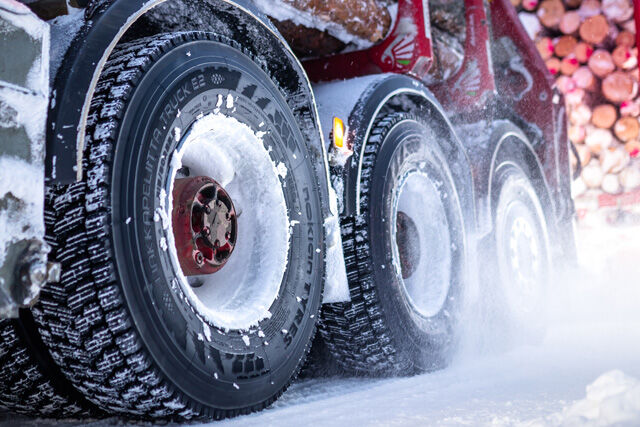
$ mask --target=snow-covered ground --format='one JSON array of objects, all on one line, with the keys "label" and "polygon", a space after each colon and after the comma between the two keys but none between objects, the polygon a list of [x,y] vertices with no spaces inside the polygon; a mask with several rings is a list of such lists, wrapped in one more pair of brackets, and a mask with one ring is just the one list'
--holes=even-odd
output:
[{"label": "snow-covered ground", "polygon": [[[409,378],[370,379],[356,378],[322,378],[299,381],[271,408],[256,414],[209,424],[213,426],[302,426],[435,425],[456,426],[460,425],[523,426],[640,426],[640,279],[640,228],[599,228],[579,229],[578,235],[580,268],[569,270],[550,292],[548,313],[541,319],[547,328],[544,336],[531,340],[508,333],[509,327],[489,327],[480,320],[467,327],[462,348],[450,367],[444,370]],[[123,423],[113,419],[90,423],[95,427]],[[16,419],[8,415],[1,425],[15,425]],[[39,425],[40,420],[20,424]]]},{"label": "snow-covered ground", "polygon": [[488,329],[481,323],[469,326],[462,351],[448,369],[411,378],[374,379],[330,378],[308,380],[297,383],[270,409],[260,413],[214,424],[219,425],[337,426],[346,425],[459,425],[592,426],[611,425],[640,426],[640,227],[610,229],[600,228],[579,230],[579,269],[570,269],[550,293],[545,336],[530,343],[515,344],[504,330]]}]

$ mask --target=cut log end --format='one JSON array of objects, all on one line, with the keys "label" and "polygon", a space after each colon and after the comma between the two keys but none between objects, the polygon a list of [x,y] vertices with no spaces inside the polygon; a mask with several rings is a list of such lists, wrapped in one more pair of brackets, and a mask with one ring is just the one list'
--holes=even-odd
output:
[{"label": "cut log end", "polygon": [[594,108],[591,120],[594,125],[600,128],[611,128],[616,121],[617,117],[617,113],[616,109],[613,105],[609,104],[602,104]]},{"label": "cut log end", "polygon": [[610,28],[606,18],[602,15],[595,15],[584,20],[584,21],[580,26],[579,33],[582,40],[592,44],[597,45],[603,42],[609,33]]}]

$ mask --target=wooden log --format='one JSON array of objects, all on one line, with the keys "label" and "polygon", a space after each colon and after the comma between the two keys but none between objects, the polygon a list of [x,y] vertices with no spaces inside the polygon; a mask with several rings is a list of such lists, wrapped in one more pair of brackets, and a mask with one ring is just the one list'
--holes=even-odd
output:
[{"label": "wooden log", "polygon": [[636,35],[631,32],[626,30],[622,30],[618,35],[615,40],[616,45],[619,46],[626,46],[630,48],[634,47],[636,41],[635,36]]},{"label": "wooden log", "polygon": [[633,15],[633,5],[631,0],[602,0],[602,10],[607,19],[616,23],[622,23],[630,19]]},{"label": "wooden log", "polygon": [[539,17],[541,23],[546,27],[552,29],[557,29],[564,14],[565,10],[563,5],[560,0],[544,0],[540,5],[537,12],[537,16]]},{"label": "wooden log", "polygon": [[550,73],[555,76],[560,72],[561,62],[558,58],[554,57],[551,57],[545,61],[546,66]]},{"label": "wooden log", "polygon": [[628,154],[629,154],[631,158],[636,158],[640,157],[640,141],[635,140],[633,141],[626,142],[624,147]]},{"label": "wooden log", "polygon": [[601,13],[601,5],[599,0],[583,0],[580,5],[580,7],[578,10],[579,15],[584,19],[595,16]]},{"label": "wooden log", "polygon": [[574,90],[577,88],[576,82],[570,77],[566,76],[561,76],[556,79],[556,86],[561,93],[565,95]]},{"label": "wooden log", "polygon": [[616,109],[613,105],[609,104],[602,104],[595,107],[591,117],[591,121],[596,127],[609,129],[615,124],[617,117],[617,113]]},{"label": "wooden log", "polygon": [[610,53],[607,50],[599,49],[594,51],[590,58],[589,57],[588,65],[592,72],[598,77],[603,78],[607,76],[615,70],[615,65],[612,58]]},{"label": "wooden log", "polygon": [[639,69],[637,68],[635,68],[631,70],[627,72],[627,73],[634,82],[638,83],[640,78]]},{"label": "wooden log", "polygon": [[637,118],[627,116],[619,119],[615,124],[613,129],[615,134],[617,138],[624,142],[626,142],[637,139],[639,135],[640,131],[640,125]]},{"label": "wooden log", "polygon": [[593,45],[598,45],[604,42],[609,33],[610,28],[606,18],[602,15],[595,15],[584,20],[580,26],[579,33],[582,40]]},{"label": "wooden log", "polygon": [[581,64],[586,64],[594,52],[594,48],[590,44],[583,42],[578,42],[574,50],[574,53],[576,57]]},{"label": "wooden log", "polygon": [[557,57],[562,58],[574,52],[575,49],[578,42],[575,37],[569,35],[565,35],[555,40],[554,48],[554,52]]},{"label": "wooden log", "polygon": [[345,44],[336,38],[323,31],[318,30],[314,28],[309,28],[295,23],[290,20],[279,21],[277,20],[272,20],[274,24],[280,32],[296,55],[300,57],[315,56],[327,56],[336,53],[345,48]]},{"label": "wooden log", "polygon": [[632,99],[637,93],[637,84],[628,73],[617,71],[605,77],[602,82],[602,93],[606,99],[615,104],[619,104],[624,101]]},{"label": "wooden log", "polygon": [[587,66],[581,66],[571,75],[576,84],[576,86],[590,92],[596,91],[598,88],[597,81],[594,75],[591,71]]},{"label": "wooden log", "polygon": [[585,145],[587,145],[593,154],[599,154],[604,150],[608,148],[613,144],[614,140],[613,136],[610,130],[606,129],[596,128],[591,129],[587,129],[587,135],[585,139]]},{"label": "wooden log", "polygon": [[583,0],[565,0],[564,3],[567,8],[569,8],[573,9],[579,7],[582,1]]},{"label": "wooden log", "polygon": [[561,62],[560,70],[563,75],[567,75],[569,76],[573,75],[576,70],[581,66],[577,60],[574,55],[570,55],[563,58]]},{"label": "wooden log", "polygon": [[[351,0],[347,1],[341,0],[281,0],[282,2],[291,6],[303,13],[307,13],[322,22],[336,24],[344,29],[347,33],[375,43],[383,39],[389,30],[391,23],[391,17],[388,10],[382,2],[377,0]],[[269,11],[265,11],[268,15]]]},{"label": "wooden log", "polygon": [[577,151],[580,158],[582,168],[583,167],[585,167],[590,161],[592,157],[591,151],[590,150],[587,146],[583,144],[580,144],[576,146],[576,151]]},{"label": "wooden log", "polygon": [[622,187],[620,183],[616,174],[607,174],[603,176],[601,186],[602,190],[606,193],[611,194],[618,194],[622,191]]},{"label": "wooden log", "polygon": [[632,49],[625,45],[619,45],[613,50],[612,55],[612,59],[615,65],[619,68],[625,70],[630,70],[634,68],[638,65],[637,56],[632,54]]},{"label": "wooden log", "polygon": [[569,114],[569,119],[570,123],[576,126],[585,126],[591,121],[592,115],[591,109],[587,105],[581,104],[572,109]]},{"label": "wooden log", "polygon": [[37,0],[35,1],[27,2],[34,13],[44,20],[47,21],[62,15],[66,15],[69,13],[67,4],[65,0]]},{"label": "wooden log", "polygon": [[576,34],[579,28],[581,21],[581,17],[577,11],[567,11],[562,17],[559,26],[561,32],[567,35],[571,35]]},{"label": "wooden log", "polygon": [[628,31],[634,34],[636,33],[636,27],[635,20],[633,19],[631,19],[621,24],[621,28],[626,31]]},{"label": "wooden log", "polygon": [[633,190],[640,187],[640,168],[633,166],[626,168],[620,172],[619,177],[620,182],[624,189],[628,191]]},{"label": "wooden log", "polygon": [[575,144],[581,144],[583,143],[586,136],[586,131],[584,127],[585,126],[578,126],[570,125],[568,129],[568,136],[569,140]]},{"label": "wooden log", "polygon": [[601,167],[604,173],[611,173],[616,174],[621,172],[630,162],[630,156],[621,145],[614,147],[610,147],[606,150],[600,155],[600,159]]},{"label": "wooden log", "polygon": [[624,117],[624,116],[637,117],[640,115],[640,100],[629,100],[627,101],[623,101],[620,105],[619,112],[620,110],[620,115]]},{"label": "wooden log", "polygon": [[576,88],[565,94],[565,100],[566,104],[570,107],[574,107],[586,101],[586,93],[584,89],[580,88]]},{"label": "wooden log", "polygon": [[588,188],[595,189],[600,188],[604,175],[600,167],[598,160],[594,158],[595,159],[591,159],[590,163],[583,168],[581,175],[582,179]]},{"label": "wooden log", "polygon": [[539,53],[543,60],[547,60],[547,59],[551,58],[554,52],[554,46],[552,40],[548,37],[541,37],[536,43],[536,47]]}]

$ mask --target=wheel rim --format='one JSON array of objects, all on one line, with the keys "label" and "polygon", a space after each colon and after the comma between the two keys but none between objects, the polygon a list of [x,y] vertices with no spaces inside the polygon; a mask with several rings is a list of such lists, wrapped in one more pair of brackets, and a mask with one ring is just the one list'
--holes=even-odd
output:
[{"label": "wheel rim", "polygon": [[534,190],[526,186],[520,185],[515,179],[505,185],[506,203],[499,204],[496,218],[497,254],[501,280],[509,307],[520,312],[531,312],[537,308],[548,275],[549,257],[547,234],[540,207],[536,203],[537,199]]},{"label": "wheel rim", "polygon": [[[188,302],[203,318],[216,327],[237,330],[248,329],[271,315],[269,309],[278,296],[289,256],[289,222],[286,203],[280,179],[286,177],[286,167],[281,163],[276,165],[262,141],[259,133],[234,118],[215,113],[196,119],[185,135],[181,137],[179,128],[174,132],[180,141],[170,160],[171,171],[167,194],[171,194],[169,212],[186,206],[185,202],[202,196],[203,185],[213,186],[217,191],[220,212],[229,213],[229,220],[217,225],[216,233],[223,232],[224,242],[217,242],[225,251],[221,259],[209,256],[208,268],[202,268],[192,256],[204,246],[186,245],[194,251],[184,254],[185,241],[192,243],[194,238],[202,238],[202,229],[191,224],[198,222],[187,212],[172,216],[171,223],[172,232],[167,232],[168,247],[182,289]],[[204,247],[215,246],[215,239],[210,239]],[[190,219],[191,225],[185,225]]]},{"label": "wheel rim", "polygon": [[425,317],[435,316],[445,304],[451,283],[451,267],[452,263],[451,242],[447,212],[442,200],[441,192],[426,174],[417,170],[406,173],[400,183],[395,197],[392,226],[394,242],[393,251],[395,268],[401,282],[403,291],[410,304],[416,312]]}]

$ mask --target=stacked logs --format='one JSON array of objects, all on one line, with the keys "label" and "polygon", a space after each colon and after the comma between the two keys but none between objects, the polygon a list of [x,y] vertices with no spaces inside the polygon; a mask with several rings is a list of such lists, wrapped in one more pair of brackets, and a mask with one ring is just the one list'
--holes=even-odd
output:
[{"label": "stacked logs", "polygon": [[640,188],[640,99],[638,95],[638,49],[635,43],[635,29],[632,0],[511,0],[520,11],[519,15],[536,44],[537,48],[551,73],[555,76],[557,87],[565,96],[569,121],[569,138],[576,146],[579,158],[572,157],[572,166],[576,169],[578,160],[583,168],[580,178],[574,184],[574,195],[578,196],[590,189],[616,194]]}]

